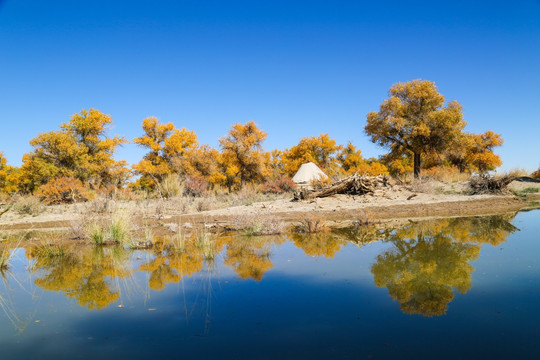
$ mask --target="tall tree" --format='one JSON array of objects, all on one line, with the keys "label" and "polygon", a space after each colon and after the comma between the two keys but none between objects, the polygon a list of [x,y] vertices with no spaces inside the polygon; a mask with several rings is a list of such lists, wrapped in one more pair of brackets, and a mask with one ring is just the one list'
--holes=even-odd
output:
[{"label": "tall tree", "polygon": [[380,107],[379,112],[370,112],[367,116],[367,124],[364,129],[374,143],[390,148],[391,152],[395,154],[401,154],[409,151],[413,153],[414,161],[414,175],[417,179],[420,174],[422,154],[432,151],[444,152],[461,133],[466,123],[463,119],[461,105],[455,101],[450,102],[444,107],[445,99],[438,91],[434,82],[419,80],[414,80],[406,83],[397,83],[390,88],[389,99],[384,100]]},{"label": "tall tree", "polygon": [[186,153],[197,148],[198,144],[197,136],[194,131],[189,131],[184,128],[178,129],[171,123],[160,123],[158,119],[154,117],[148,117],[143,120],[142,126],[144,135],[133,140],[133,142],[149,150],[142,160],[133,166],[134,170],[141,175],[144,183],[151,187],[162,181],[166,175],[175,173],[177,174],[183,172],[186,159]]},{"label": "tall tree", "polygon": [[261,180],[267,175],[267,170],[265,166],[266,158],[262,148],[262,142],[266,139],[267,133],[259,129],[253,120],[245,124],[234,124],[228,134],[219,140],[222,150],[222,162],[226,171],[226,176],[229,177],[233,176],[239,180],[241,185]]},{"label": "tall tree", "polygon": [[78,114],[74,114],[68,122],[61,125],[60,130],[43,133],[31,140],[30,144],[34,148],[32,152],[24,155],[23,164],[21,168],[24,186],[29,191],[33,191],[39,186],[58,176],[71,176],[89,184],[93,188],[111,184],[117,185],[125,180],[129,171],[125,167],[126,161],[116,161],[113,156],[118,146],[127,142],[124,138],[116,136],[112,138],[106,135],[107,129],[112,123],[112,117],[94,109],[83,110]]}]

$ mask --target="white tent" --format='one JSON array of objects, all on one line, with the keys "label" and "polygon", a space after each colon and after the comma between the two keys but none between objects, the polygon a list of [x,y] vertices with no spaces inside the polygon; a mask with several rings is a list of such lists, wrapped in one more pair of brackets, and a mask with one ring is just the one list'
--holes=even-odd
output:
[{"label": "white tent", "polygon": [[296,184],[301,186],[304,185],[309,185],[311,181],[315,181],[321,179],[325,179],[329,177],[313,162],[309,162],[302,165],[292,179]]}]

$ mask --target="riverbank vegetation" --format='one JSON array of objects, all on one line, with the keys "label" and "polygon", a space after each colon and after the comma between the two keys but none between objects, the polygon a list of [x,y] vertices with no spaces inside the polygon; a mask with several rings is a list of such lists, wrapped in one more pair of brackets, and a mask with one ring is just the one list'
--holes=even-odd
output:
[{"label": "riverbank vegetation", "polygon": [[32,150],[23,156],[21,167],[10,166],[0,151],[0,191],[5,195],[32,195],[46,204],[71,203],[90,200],[101,195],[122,198],[158,197],[167,198],[183,195],[198,196],[209,193],[217,194],[238,192],[247,187],[262,193],[279,193],[295,188],[290,179],[304,162],[313,161],[334,180],[356,173],[370,175],[391,175],[405,180],[422,175],[438,178],[461,179],[473,173],[485,173],[501,165],[501,160],[493,151],[504,142],[501,136],[491,131],[480,134],[466,133],[461,104],[454,101],[446,102],[432,81],[415,80],[407,83],[398,83],[391,87],[388,99],[384,100],[379,111],[368,113],[365,131],[374,142],[389,149],[389,153],[379,158],[364,158],[360,149],[351,143],[339,144],[327,134],[301,138],[298,144],[286,149],[264,150],[263,145],[267,134],[252,121],[242,124],[233,124],[228,133],[220,139],[218,149],[199,143],[197,133],[150,116],[142,121],[142,135],[131,140],[148,151],[139,162],[129,167],[126,161],[114,159],[115,151],[129,140],[121,136],[110,136],[108,130],[113,123],[112,117],[96,109],[84,110],[75,114],[56,130],[40,134],[30,141]]}]

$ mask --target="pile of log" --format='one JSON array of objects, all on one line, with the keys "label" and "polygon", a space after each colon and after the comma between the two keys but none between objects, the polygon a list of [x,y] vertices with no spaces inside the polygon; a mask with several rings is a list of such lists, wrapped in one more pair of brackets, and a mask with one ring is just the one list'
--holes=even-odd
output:
[{"label": "pile of log", "polygon": [[388,176],[371,176],[355,174],[344,179],[338,181],[320,190],[311,191],[306,189],[302,189],[294,194],[295,200],[300,200],[326,197],[338,194],[357,195],[376,194],[374,193],[381,192],[385,188],[393,186],[393,183]]},{"label": "pile of log", "polygon": [[469,184],[471,190],[471,194],[475,195],[478,194],[502,194],[508,192],[507,186],[516,179],[516,176],[507,175],[498,177],[486,175],[479,176],[471,177]]}]

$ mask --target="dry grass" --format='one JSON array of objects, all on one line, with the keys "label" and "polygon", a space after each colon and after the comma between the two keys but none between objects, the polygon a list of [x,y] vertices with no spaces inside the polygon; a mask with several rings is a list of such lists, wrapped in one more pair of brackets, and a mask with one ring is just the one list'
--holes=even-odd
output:
[{"label": "dry grass", "polygon": [[259,235],[269,235],[282,234],[285,230],[285,225],[284,221],[275,216],[264,214],[252,214],[250,215],[239,215],[233,218],[232,222],[232,226],[235,231],[242,231],[246,235],[250,236]]},{"label": "dry grass", "polygon": [[184,193],[184,183],[182,179],[176,174],[170,174],[165,177],[163,181],[159,185],[159,190],[162,197],[168,199],[180,196]]},{"label": "dry grass", "polygon": [[423,178],[429,178],[447,183],[450,183],[469,180],[471,174],[463,172],[464,173],[460,172],[458,168],[454,166],[436,166],[429,169],[422,170],[421,174]]},{"label": "dry grass", "polygon": [[20,214],[20,215],[24,215],[37,216],[44,212],[45,207],[38,198],[31,196],[22,196],[16,198],[12,208]]},{"label": "dry grass", "polygon": [[366,210],[360,210],[357,218],[353,223],[354,226],[366,226],[374,223],[374,221],[373,214]]},{"label": "dry grass", "polygon": [[0,271],[5,270],[9,267],[9,265],[11,258],[13,255],[13,253],[6,247],[5,247],[0,250]]},{"label": "dry grass", "polygon": [[196,235],[195,240],[195,245],[201,252],[205,260],[214,260],[217,255],[216,251],[215,240],[212,234],[205,229]]},{"label": "dry grass", "polygon": [[300,224],[295,226],[293,229],[295,232],[306,233],[315,233],[327,231],[329,230],[325,220],[321,217],[317,215],[310,215],[305,218],[301,220]]}]

